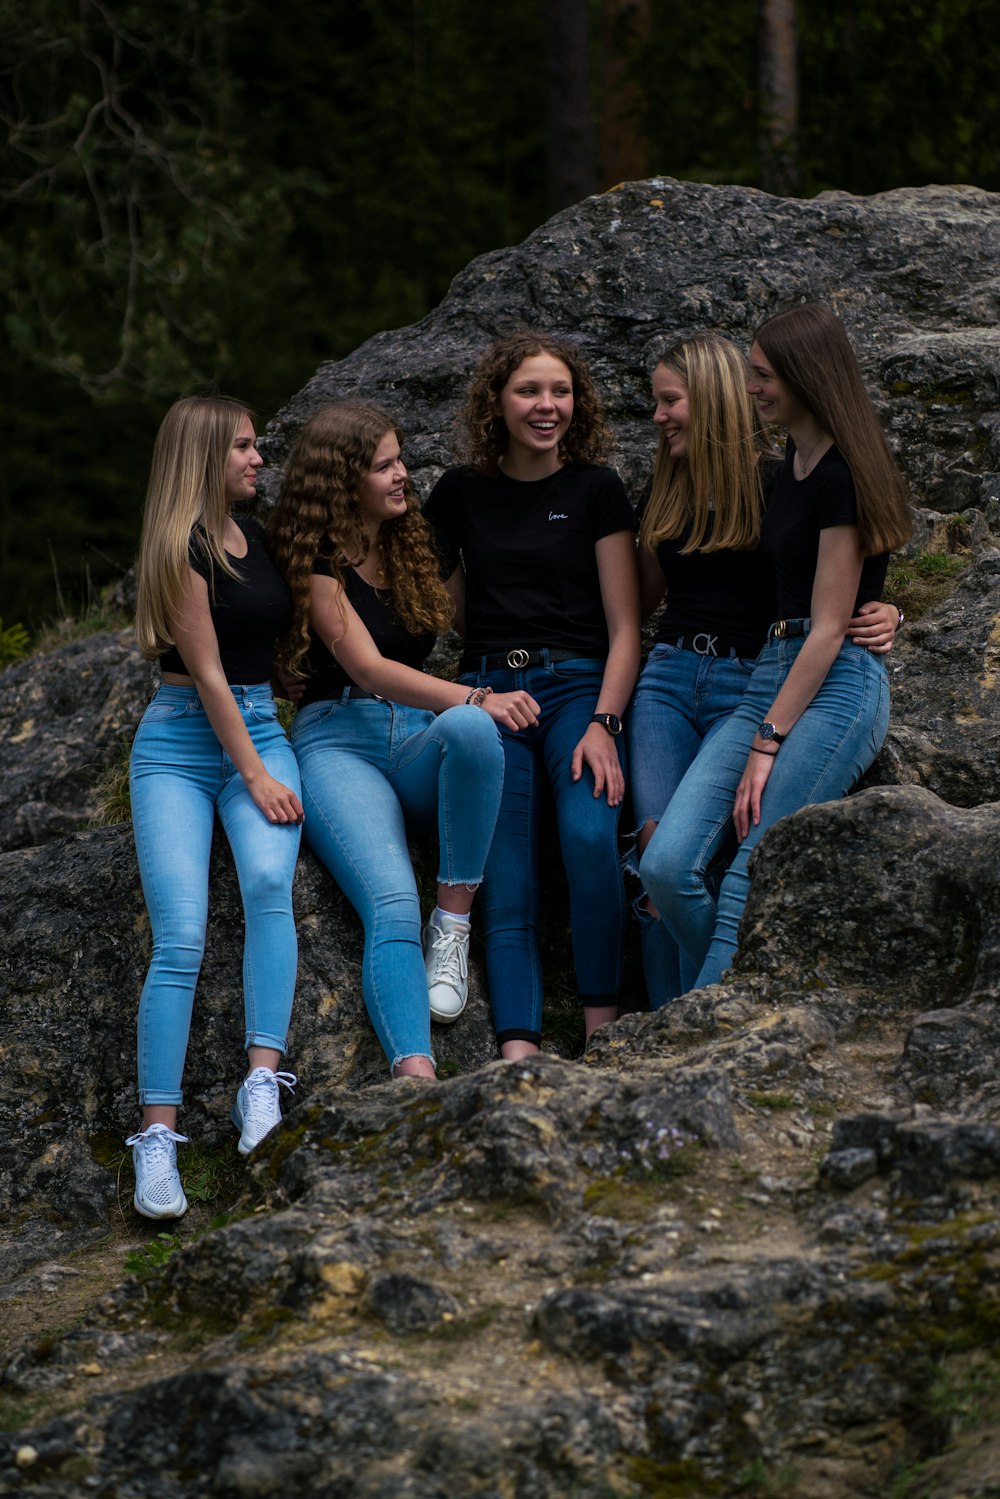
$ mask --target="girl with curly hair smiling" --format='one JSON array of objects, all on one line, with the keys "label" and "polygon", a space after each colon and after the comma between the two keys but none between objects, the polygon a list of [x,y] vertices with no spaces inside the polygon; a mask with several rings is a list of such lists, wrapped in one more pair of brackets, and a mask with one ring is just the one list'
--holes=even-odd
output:
[{"label": "girl with curly hair smiling", "polygon": [[[536,724],[537,704],[526,690],[474,690],[430,676],[421,669],[438,633],[448,628],[454,612],[427,524],[421,515],[401,457],[401,433],[387,413],[373,407],[340,403],[321,410],[302,429],[289,460],[271,528],[272,551],[291,588],[294,618],[284,665],[306,681],[291,735],[302,778],[306,841],[337,880],[365,924],[363,987],[368,1012],[394,1075],[434,1076],[429,1021],[454,1022],[466,1004],[469,918],[499,809],[504,761],[497,729],[513,735]],[[421,938],[420,903],[407,846],[407,832],[437,828],[441,844],[437,906]]]},{"label": "girl with curly hair smiling", "polygon": [[617,824],[625,784],[620,748],[621,721],[639,665],[639,612],[632,509],[619,477],[603,465],[612,439],[588,367],[572,343],[526,330],[503,337],[483,356],[474,374],[462,415],[468,463],[442,475],[423,512],[452,547],[457,568],[450,583],[465,641],[460,680],[468,691],[527,691],[539,705],[537,724],[501,728],[505,765],[502,805],[487,863],[482,900],[489,988],[501,1055],[518,1059],[539,1049],[543,994],[536,929],[539,903],[539,817],[543,782],[551,788],[570,893],[573,950],[586,1034],[616,1016],[625,927],[624,894],[618,861]]}]

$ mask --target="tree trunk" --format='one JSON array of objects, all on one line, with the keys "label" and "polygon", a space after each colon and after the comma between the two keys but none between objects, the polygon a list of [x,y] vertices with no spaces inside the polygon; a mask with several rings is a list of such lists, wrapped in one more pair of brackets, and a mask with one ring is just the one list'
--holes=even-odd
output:
[{"label": "tree trunk", "polygon": [[550,212],[555,212],[597,191],[589,46],[589,0],[547,0],[545,11],[546,53],[546,146],[547,194]]},{"label": "tree trunk", "polygon": [[604,47],[605,69],[602,91],[601,127],[601,185],[606,188],[623,181],[639,180],[648,175],[648,140],[642,116],[642,93],[635,80],[633,65],[636,53],[648,40],[650,32],[650,0],[606,0],[604,11]]},{"label": "tree trunk", "polygon": [[798,149],[798,80],[795,0],[758,0],[758,42],[761,185],[765,190],[778,194],[792,196],[799,190]]}]

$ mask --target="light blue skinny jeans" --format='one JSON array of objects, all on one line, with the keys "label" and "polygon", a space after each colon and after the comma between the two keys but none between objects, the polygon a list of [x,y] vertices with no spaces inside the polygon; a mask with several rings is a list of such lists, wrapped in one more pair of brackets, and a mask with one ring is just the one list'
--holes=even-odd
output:
[{"label": "light blue skinny jeans", "polygon": [[[730,654],[714,657],[660,642],[652,649],[638,681],[626,723],[631,795],[637,831],[650,821],[661,822],[682,779],[705,744],[709,742],[738,707],[749,684],[755,661]],[[644,972],[650,1008],[658,1009],[692,987],[698,970],[678,947],[667,926],[644,910],[641,901],[636,903]],[[628,866],[636,873],[639,866],[633,855]]]},{"label": "light blue skinny jeans", "polygon": [[406,834],[438,830],[440,884],[479,886],[501,799],[505,763],[496,724],[480,707],[459,705],[438,714],[381,700],[345,695],[307,705],[293,720],[292,741],[302,775],[306,843],[325,864],[361,918],[365,933],[362,982],[366,1007],[391,1068],[410,1055],[432,1058],[428,988],[421,944],[421,910]]},{"label": "light blue skinny jeans", "polygon": [[569,888],[572,943],[580,1004],[587,1006],[615,1005],[621,981],[625,924],[624,889],[617,849],[619,809],[594,796],[594,779],[587,768],[579,782],[571,780],[571,755],[589,725],[603,680],[605,661],[593,659],[549,662],[519,670],[505,668],[461,676],[466,686],[491,686],[496,693],[524,689],[536,699],[541,710],[538,725],[515,732],[502,731],[505,771],[501,810],[487,863],[481,905],[485,936],[488,983],[498,1041],[521,1039],[540,1043],[543,1002],[543,985],[537,931],[540,901],[540,820],[545,780],[553,795],[562,856]]},{"label": "light blue skinny jeans", "polygon": [[777,755],[762,797],[760,823],[748,833],[723,879],[717,901],[706,881],[707,870],[730,830],[734,801],[756,727],[767,715],[805,640],[771,637],[762,652],[740,705],[719,731],[705,744],[673,797],[668,818],[661,822],[641,860],[640,873],[646,888],[685,955],[698,969],[693,988],[719,981],[736,952],[739,924],[749,888],[748,861],[761,838],[777,821],[802,807],[843,797],[873,761],[886,737],[889,718],[889,682],[881,659],[845,640],[812,702],[793,727]]},{"label": "light blue skinny jeans", "polygon": [[[243,972],[246,1045],[284,1051],[296,978],[297,943],[292,906],[292,884],[301,831],[297,824],[272,824],[257,807],[237,770],[217,739],[194,687],[162,685],[146,710],[135,737],[130,762],[130,790],[134,836],[142,885],[152,929],[153,955],[142,992],[138,1021],[138,1071],[140,1104],[179,1105],[183,1100],[181,1085],[195,991],[205,946],[210,855],[216,812],[229,839],[237,871],[245,917]],[[231,687],[252,740],[269,774],[299,793],[298,770],[268,683]]]}]

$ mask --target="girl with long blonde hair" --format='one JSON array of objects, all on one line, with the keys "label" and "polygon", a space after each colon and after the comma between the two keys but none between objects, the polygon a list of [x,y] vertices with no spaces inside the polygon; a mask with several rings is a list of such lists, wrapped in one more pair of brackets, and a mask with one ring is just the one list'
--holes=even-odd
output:
[{"label": "girl with long blonde hair", "polygon": [[[306,839],[355,907],[364,925],[363,993],[370,1017],[394,1076],[435,1076],[429,1022],[453,1023],[467,1004],[470,915],[496,822],[504,773],[498,726],[513,734],[536,723],[537,706],[528,692],[482,693],[429,675],[422,668],[438,634],[449,627],[454,613],[429,528],[420,513],[401,455],[401,433],[389,415],[377,408],[346,403],[321,409],[301,430],[289,459],[271,529],[272,551],[291,588],[294,618],[284,658],[289,668],[304,675],[304,688],[291,734],[302,777]],[[437,904],[422,933],[419,895],[408,852],[407,833],[437,829],[440,841]]]},{"label": "girl with long blonde hair", "polygon": [[289,591],[266,554],[262,529],[250,515],[260,462],[251,412],[225,398],[188,397],[171,407],[156,437],[137,566],[137,639],[146,658],[159,661],[161,684],[137,730],[130,760],[130,790],[137,857],[153,935],[153,955],[139,1004],[138,1063],[142,1129],[130,1138],[136,1177],[135,1206],[147,1218],[180,1217],[188,1206],[176,1164],[176,1122],[193,1002],[205,944],[210,853],[216,814],[230,840],[245,911],[244,983],[248,1071],[231,1114],[240,1133],[239,1150],[246,1155],[280,1119],[279,1088],[296,1080],[277,1070],[286,1044],[298,955],[290,895],[303,815],[295,760],[278,718],[271,687],[274,643],[291,621]]},{"label": "girl with long blonde hair", "polygon": [[[747,865],[754,848],[774,821],[807,804],[844,796],[874,759],[888,731],[889,693],[881,653],[889,647],[898,610],[876,604],[884,587],[889,551],[907,540],[912,531],[905,490],[888,450],[845,331],[829,308],[807,303],[764,323],[751,350],[748,387],[761,423],[786,427],[789,443],[762,510],[762,483],[744,486],[739,502],[760,538],[760,549],[773,570],[773,583],[754,600],[738,591],[752,576],[754,552],[724,549],[713,553],[659,513],[646,529],[667,590],[667,615],[659,639],[679,659],[693,652],[680,695],[695,708],[678,709],[675,701],[670,723],[653,699],[662,692],[662,662],[650,662],[650,700],[644,709],[641,685],[634,718],[645,717],[642,740],[668,737],[675,755],[678,719],[690,721],[694,760],[661,808],[639,866],[645,889],[687,961],[691,988],[718,981],[736,951],[738,926],[749,885]],[[692,460],[693,412],[704,397],[693,360],[682,379],[670,357],[654,373],[658,423],[673,460]],[[709,871],[726,846],[731,825],[740,846],[717,891]],[[740,697],[725,711],[718,672],[727,661]],[[761,447],[752,422],[728,430],[735,447]],[[718,507],[713,533],[726,525],[719,478],[705,498],[705,508]],[[650,552],[644,558],[648,604],[654,600],[657,583]],[[689,568],[699,557],[713,576],[693,587]],[[771,616],[757,661],[749,653],[763,629],[762,608]],[[726,430],[710,415],[703,427],[717,443]],[[671,595],[675,566],[681,579],[681,613]],[[691,506],[691,530],[698,524],[697,507]]]}]

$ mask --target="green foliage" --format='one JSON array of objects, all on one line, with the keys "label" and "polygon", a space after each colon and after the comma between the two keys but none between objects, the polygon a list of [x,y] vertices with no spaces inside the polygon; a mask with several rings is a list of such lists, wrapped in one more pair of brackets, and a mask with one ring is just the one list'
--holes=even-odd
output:
[{"label": "green foliage", "polygon": [[125,1272],[140,1279],[146,1279],[160,1270],[183,1246],[183,1242],[176,1235],[161,1231],[141,1246],[131,1251],[125,1256],[124,1265]]},{"label": "green foliage", "polygon": [[[53,614],[54,570],[73,613],[88,590],[127,566],[134,554],[152,437],[169,401],[192,389],[224,389],[247,400],[265,422],[324,360],[340,358],[373,333],[420,319],[473,256],[522,239],[546,216],[546,11],[540,0],[470,10],[459,0],[286,0],[279,17],[259,0],[181,0],[161,8],[131,1],[0,0],[0,109],[6,129],[0,141],[0,311],[7,350],[0,379],[7,448],[0,472],[0,599],[30,633]],[[863,0],[846,8],[798,0],[802,193],[833,186],[865,193],[904,183],[967,181],[1000,188],[1000,49],[991,0]],[[591,0],[595,121],[600,135],[624,130],[651,172],[707,181],[759,182],[756,11],[738,0],[630,8]]]},{"label": "green foliage", "polygon": [[19,622],[5,628],[0,617],[0,670],[25,656],[28,652],[30,641],[27,632]]},{"label": "green foliage", "polygon": [[746,1096],[749,1103],[755,1107],[770,1111],[784,1111],[793,1109],[796,1105],[796,1099],[790,1094],[749,1091]]},{"label": "green foliage", "polygon": [[785,1463],[770,1467],[762,1458],[756,1458],[739,1471],[734,1480],[734,1487],[737,1494],[746,1496],[750,1499],[781,1499],[799,1492],[795,1469]]},{"label": "green foliage", "polygon": [[916,620],[942,601],[951,591],[957,578],[972,560],[967,556],[958,556],[948,553],[936,553],[921,552],[916,557],[894,559],[890,564],[886,585],[885,596],[903,610],[908,620]]}]

